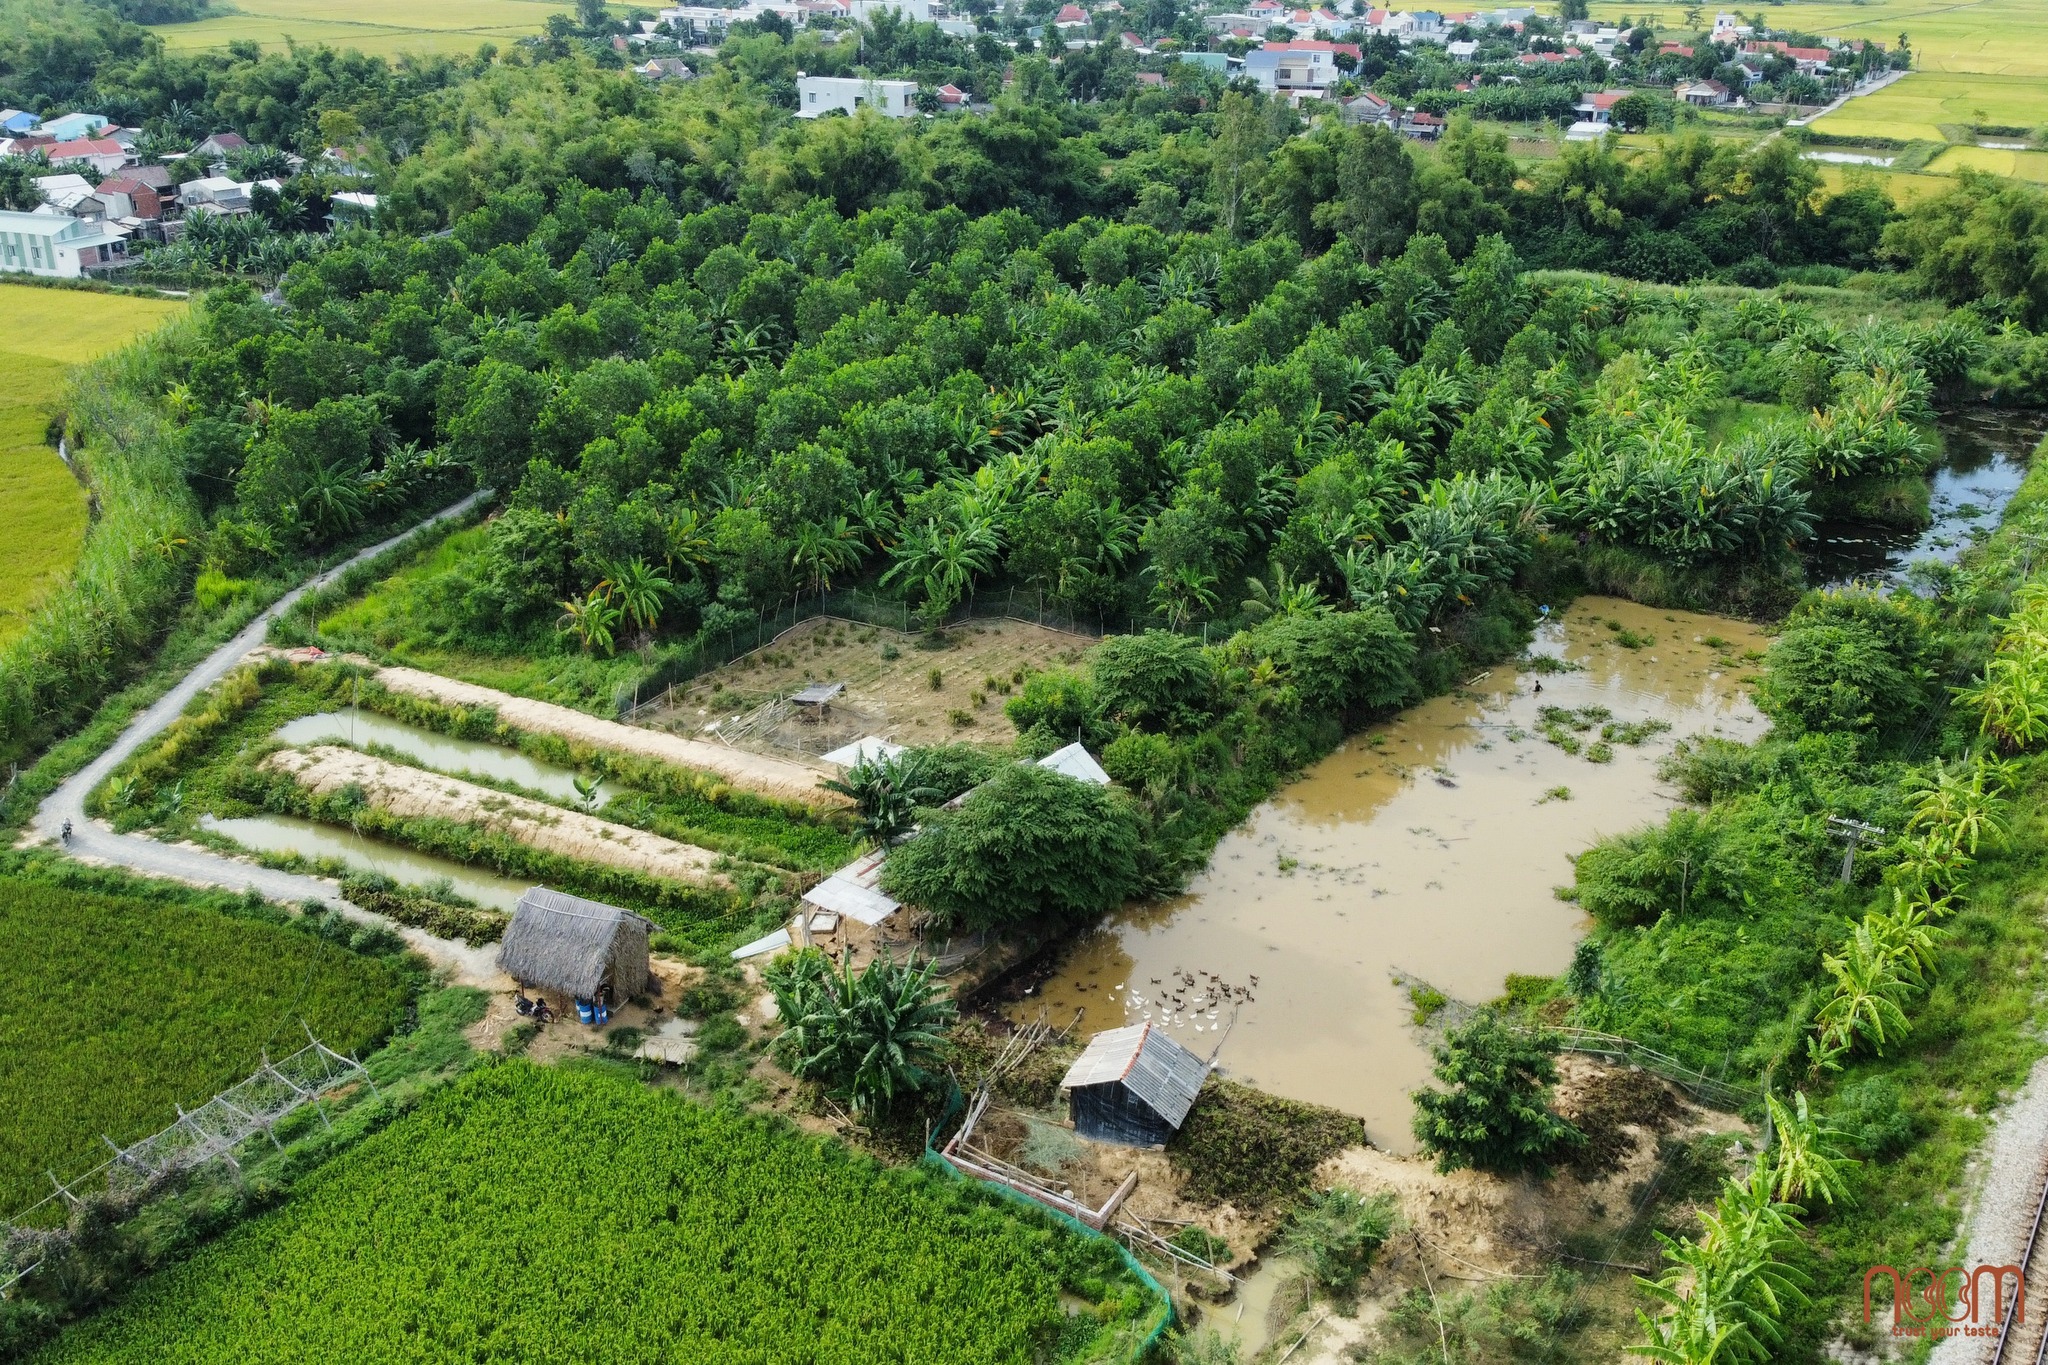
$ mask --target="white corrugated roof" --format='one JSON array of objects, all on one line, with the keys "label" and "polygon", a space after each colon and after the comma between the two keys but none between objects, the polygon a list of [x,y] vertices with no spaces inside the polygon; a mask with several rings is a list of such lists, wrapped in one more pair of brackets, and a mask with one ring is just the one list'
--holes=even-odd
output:
[{"label": "white corrugated roof", "polygon": [[1098,785],[1109,785],[1112,779],[1078,740],[1039,760],[1039,766],[1057,771],[1076,779]]},{"label": "white corrugated roof", "polygon": [[810,890],[801,898],[808,904],[845,915],[871,927],[877,925],[901,908],[900,903],[879,889],[879,877],[886,855],[878,849],[842,868]]},{"label": "white corrugated roof", "polygon": [[904,747],[875,736],[866,736],[822,756],[822,761],[850,768],[864,762],[880,758],[892,758],[905,751]]},{"label": "white corrugated roof", "polygon": [[789,947],[792,941],[787,929],[781,929],[732,951],[731,957],[738,960],[754,957]]}]

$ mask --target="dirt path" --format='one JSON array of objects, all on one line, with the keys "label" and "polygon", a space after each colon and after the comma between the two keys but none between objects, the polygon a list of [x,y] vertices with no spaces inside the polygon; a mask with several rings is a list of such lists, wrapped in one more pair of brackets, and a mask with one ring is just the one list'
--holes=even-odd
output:
[{"label": "dirt path", "polygon": [[362,551],[287,592],[130,723],[113,744],[46,798],[37,812],[33,827],[43,838],[56,843],[64,826],[73,827],[66,851],[81,860],[123,867],[140,874],[238,890],[250,887],[269,900],[286,903],[310,900],[337,908],[349,917],[393,929],[413,948],[466,984],[493,986],[501,979],[496,967],[496,945],[476,949],[396,923],[345,901],[332,881],[260,867],[188,846],[174,846],[138,836],[116,834],[104,824],[87,819],[83,804],[88,793],[119,765],[170,724],[198,694],[218,681],[262,644],[272,620],[290,608],[305,592],[322,587],[350,567],[386,552],[422,527],[463,514],[488,494],[477,492],[421,523]]},{"label": "dirt path", "polygon": [[461,822],[506,835],[543,851],[679,881],[729,887],[729,880],[710,871],[719,854],[591,816],[395,763],[341,747],[322,745],[303,750],[281,750],[265,764],[290,774],[306,789],[325,796],[352,785],[361,787],[370,805],[403,817],[429,817]]},{"label": "dirt path", "polygon": [[404,667],[381,669],[376,679],[391,691],[451,705],[494,708],[501,720],[519,729],[553,735],[576,743],[652,758],[678,766],[714,774],[733,786],[768,797],[826,809],[850,804],[844,797],[820,788],[819,781],[832,774],[823,769],[605,720],[572,709]]}]

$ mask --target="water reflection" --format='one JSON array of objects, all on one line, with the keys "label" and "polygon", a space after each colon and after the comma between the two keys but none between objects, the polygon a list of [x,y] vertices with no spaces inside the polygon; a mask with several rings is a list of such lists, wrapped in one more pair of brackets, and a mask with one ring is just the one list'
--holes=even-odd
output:
[{"label": "water reflection", "polygon": [[[1727,618],[1650,609],[1610,598],[1585,598],[1541,629],[1532,651],[1577,666],[1567,673],[1501,667],[1350,740],[1232,830],[1185,896],[1123,910],[1081,939],[1059,972],[1014,1012],[1029,1018],[1044,1004],[1061,1025],[1081,1010],[1083,1032],[1166,1016],[1158,995],[1171,996],[1174,971],[1213,972],[1235,983],[1258,977],[1254,999],[1231,1018],[1176,1013],[1172,1037],[1206,1056],[1220,1044],[1225,1068],[1279,1095],[1328,1104],[1363,1116],[1375,1143],[1400,1151],[1410,1144],[1408,1091],[1428,1080],[1429,1058],[1393,972],[1424,979],[1457,998],[1476,1001],[1498,996],[1509,973],[1558,973],[1585,929],[1580,912],[1551,893],[1571,876],[1569,854],[1660,815],[1673,800],[1655,769],[1677,737],[1704,730],[1750,739],[1764,726],[1742,685],[1743,653],[1764,647],[1755,628]],[[1672,727],[1635,745],[1613,742],[1610,762],[1588,761],[1602,725],[1560,731],[1581,746],[1577,756],[1538,735],[1545,707],[1606,710],[1617,723],[1657,721]]]},{"label": "water reflection", "polygon": [[369,838],[349,830],[298,817],[266,814],[249,817],[227,818],[204,816],[202,826],[252,850],[277,853],[295,853],[308,858],[335,858],[358,870],[381,872],[399,882],[422,886],[445,878],[457,894],[480,905],[510,911],[532,883],[517,881],[451,861]]},{"label": "water reflection", "polygon": [[[577,775],[572,769],[534,759],[496,744],[454,738],[354,706],[295,719],[276,731],[276,737],[288,744],[342,743],[362,748],[383,745],[416,764],[454,775],[479,775],[513,783],[573,803],[581,800],[573,782]],[[594,796],[600,807],[614,792],[600,782]]]},{"label": "water reflection", "polygon": [[2004,508],[2023,482],[2031,452],[2048,430],[2048,412],[1974,407],[1941,416],[1938,424],[1945,441],[1945,459],[1930,475],[1932,524],[1924,531],[1906,531],[1841,522],[1822,524],[1806,549],[1810,581],[1837,586],[1854,580],[1896,582],[1916,559],[1952,563],[1977,539],[1995,529]]}]

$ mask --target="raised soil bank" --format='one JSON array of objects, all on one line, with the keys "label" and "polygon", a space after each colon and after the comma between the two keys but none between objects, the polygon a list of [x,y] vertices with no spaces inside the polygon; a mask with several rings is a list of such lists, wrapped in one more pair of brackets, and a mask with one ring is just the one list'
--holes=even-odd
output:
[{"label": "raised soil bank", "polygon": [[265,760],[265,765],[292,775],[302,788],[326,796],[350,786],[360,787],[370,805],[402,817],[427,817],[450,820],[511,837],[541,851],[678,881],[729,887],[728,879],[711,871],[719,854],[608,821],[388,761],[336,746],[318,746],[304,750],[282,750]]},{"label": "raised soil bank", "polygon": [[680,767],[713,774],[733,786],[768,798],[836,809],[850,804],[850,800],[819,785],[830,774],[824,769],[602,719],[560,705],[514,696],[505,692],[405,667],[389,667],[378,671],[377,681],[393,692],[450,705],[493,708],[502,721],[517,728],[599,748],[648,757]]},{"label": "raised soil bank", "polygon": [[[1499,996],[1509,973],[1560,973],[1587,927],[1583,914],[1552,891],[1573,878],[1571,857],[1599,839],[1662,818],[1676,800],[1656,769],[1678,738],[1703,730],[1752,740],[1765,724],[1747,697],[1741,655],[1764,647],[1757,629],[1736,620],[1588,596],[1539,628],[1532,651],[1569,666],[1567,673],[1503,666],[1349,740],[1227,834],[1184,896],[1122,908],[1080,939],[1055,975],[1009,1011],[1018,1019],[1080,1020],[1080,1034],[1151,1019],[1182,1043],[1243,1080],[1284,1097],[1326,1105],[1363,1117],[1374,1143],[1398,1152],[1412,1149],[1410,1091],[1430,1081],[1430,1050],[1397,972],[1471,1004]],[[1658,721],[1672,728],[1633,745],[1614,742],[1609,762],[1586,758],[1602,727],[1564,731],[1583,751],[1571,754],[1540,734],[1542,708],[1606,707],[1615,723]],[[1199,1009],[1171,1009],[1179,972],[1214,974],[1253,993],[1238,1009],[1203,999]]]},{"label": "raised soil bank", "polygon": [[[535,759],[500,745],[456,738],[352,705],[303,717],[280,726],[274,736],[292,747],[328,743],[355,748],[387,747],[411,764],[455,775],[478,775],[537,791],[560,801],[577,802],[583,800],[575,785],[578,774],[569,768]],[[617,791],[600,781],[593,791],[592,808],[601,808]]]}]

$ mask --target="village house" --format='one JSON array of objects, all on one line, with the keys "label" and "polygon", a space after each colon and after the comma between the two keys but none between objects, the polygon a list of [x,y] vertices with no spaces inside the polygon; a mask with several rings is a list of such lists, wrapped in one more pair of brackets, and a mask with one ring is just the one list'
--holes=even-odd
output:
[{"label": "village house", "polygon": [[1574,106],[1574,110],[1579,116],[1580,121],[1603,125],[1610,123],[1612,106],[1634,92],[1627,89],[1610,89],[1587,94]]},{"label": "village house", "polygon": [[109,126],[110,120],[101,115],[88,113],[71,113],[37,125],[35,130],[38,134],[55,142],[63,142],[92,137]]},{"label": "village house", "polygon": [[814,77],[799,73],[797,118],[816,118],[836,111],[849,115],[864,107],[890,117],[906,118],[916,115],[915,98],[918,86],[915,81],[866,79],[854,77]]},{"label": "village house", "polygon": [[1694,107],[1715,108],[1728,105],[1731,100],[1731,93],[1721,81],[1711,79],[1682,83],[1673,90],[1675,98]]},{"label": "village house", "polygon": [[1354,65],[1362,53],[1358,45],[1314,40],[1295,40],[1283,43],[1268,43],[1262,49],[1245,54],[1244,74],[1265,90],[1277,93],[1326,91],[1343,77],[1343,71],[1335,61],[1340,54],[1349,55]]},{"label": "village house", "polygon": [[101,175],[108,175],[128,164],[129,152],[119,143],[111,139],[80,139],[52,144],[44,152],[52,164],[79,162],[88,164]]},{"label": "village house", "polygon": [[649,937],[653,922],[627,910],[542,887],[535,887],[522,894],[500,943],[499,966],[522,988],[555,994],[574,1004],[580,1020],[597,1023],[596,1006],[612,1006],[646,993],[650,978]]},{"label": "village house", "polygon": [[125,266],[127,230],[100,217],[74,217],[45,205],[33,212],[0,211],[0,271],[52,278],[76,278]]}]

